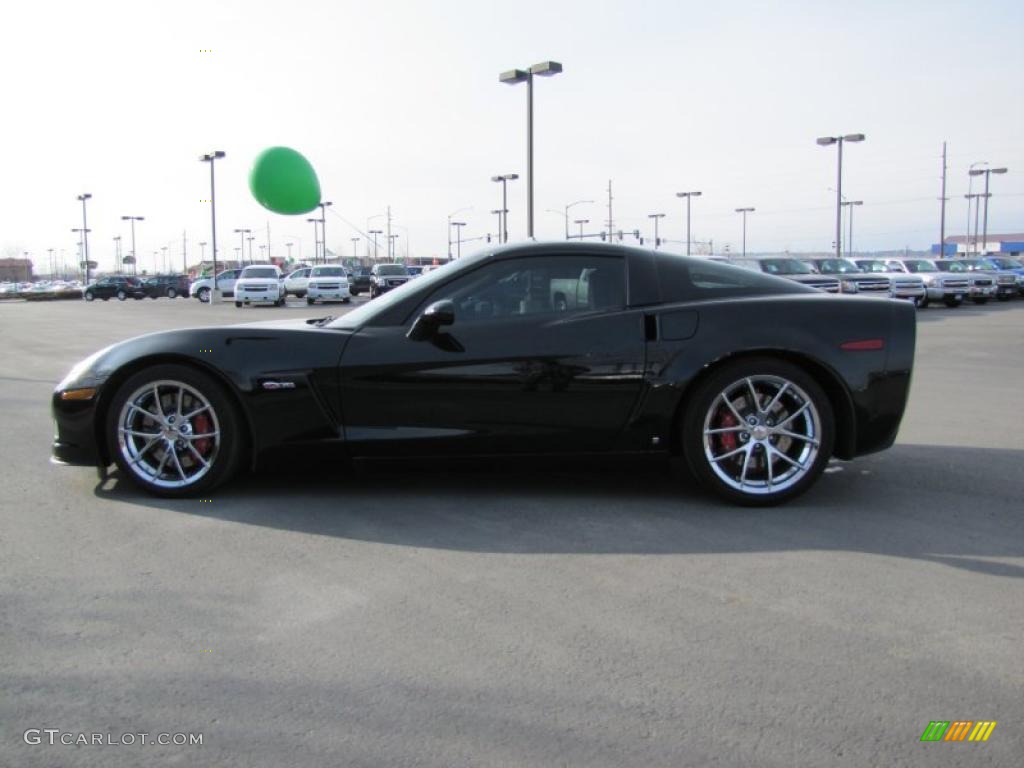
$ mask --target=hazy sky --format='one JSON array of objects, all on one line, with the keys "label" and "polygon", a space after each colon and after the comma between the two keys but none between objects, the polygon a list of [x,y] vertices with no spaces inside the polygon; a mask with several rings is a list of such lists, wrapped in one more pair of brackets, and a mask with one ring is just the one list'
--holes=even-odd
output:
[{"label": "hazy sky", "polygon": [[[282,143],[308,156],[333,207],[326,218],[329,248],[349,254],[364,230],[383,227],[386,206],[391,205],[400,256],[445,253],[447,215],[460,208],[466,239],[495,231],[501,188],[488,179],[497,173],[526,173],[526,87],[499,84],[498,73],[553,58],[563,64],[565,73],[535,83],[535,217],[537,238],[562,238],[565,220],[549,210],[588,198],[569,212],[595,233],[607,219],[607,183],[613,179],[615,228],[651,230],[650,213],[665,213],[660,234],[677,242],[685,237],[684,207],[676,191],[702,190],[693,207],[692,237],[739,250],[742,224],[735,207],[756,206],[748,221],[748,250],[829,249],[834,230],[835,147],[816,147],[815,137],[863,131],[868,139],[844,152],[844,193],[865,203],[854,215],[854,248],[924,247],[938,240],[941,141],[949,145],[948,234],[961,234],[966,222],[967,167],[977,160],[1010,167],[1010,174],[993,178],[988,231],[1024,231],[1024,3],[991,1],[781,2],[460,1],[124,2],[18,1],[0,10],[4,161],[0,200],[0,253],[28,252],[43,267],[50,247],[73,261],[82,214],[76,195],[89,191],[90,254],[106,269],[112,267],[115,235],[130,249],[130,233],[121,215],[145,215],[136,232],[140,266],[151,270],[164,245],[181,265],[182,233],[187,232],[190,263],[210,236],[208,167],[197,156],[214,148],[228,152],[218,164],[218,239],[221,256],[234,257],[235,228],[252,228],[264,244],[269,221],[272,252],[312,255],[313,229],[304,216],[282,217],[265,211],[248,194],[247,171],[259,150]],[[525,184],[523,179],[509,184],[510,239],[525,237]]]}]

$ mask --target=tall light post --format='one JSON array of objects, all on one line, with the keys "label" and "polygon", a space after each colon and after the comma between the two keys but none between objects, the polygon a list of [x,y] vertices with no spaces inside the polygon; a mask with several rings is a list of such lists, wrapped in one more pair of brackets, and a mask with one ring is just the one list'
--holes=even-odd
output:
[{"label": "tall light post", "polygon": [[447,216],[447,227],[448,247],[447,254],[449,263],[452,259],[452,245],[451,230],[453,217],[459,213],[466,211],[472,210],[473,206],[467,206],[451,212]]},{"label": "tall light post", "polygon": [[578,200],[564,206],[565,230],[566,240],[570,239],[569,232],[569,215],[568,213],[569,209],[579,204],[593,204],[594,200]]},{"label": "tall light post", "polygon": [[502,175],[492,176],[490,181],[502,183],[502,205],[501,209],[503,212],[499,225],[499,241],[505,244],[508,240],[508,232],[507,215],[508,211],[507,200],[507,182],[519,179],[518,174],[512,173]]},{"label": "tall light post", "polygon": [[526,176],[527,186],[527,237],[532,239],[534,235],[533,164],[533,76],[551,76],[563,72],[563,67],[559,62],[547,61],[536,64],[525,70],[515,69],[501,73],[499,77],[499,82],[511,85],[526,81],[527,85],[527,172]]},{"label": "tall light post", "polygon": [[213,268],[212,272],[213,276],[213,288],[210,294],[210,302],[212,306],[218,299],[218,294],[216,281],[217,275],[217,251],[215,205],[215,193],[214,174],[215,160],[225,158],[225,152],[221,151],[216,151],[200,156],[200,161],[210,163],[210,184],[211,194],[210,198],[211,208],[211,239]]},{"label": "tall light post", "polygon": [[267,263],[266,252],[267,247],[264,243],[258,246],[260,253],[260,263]]},{"label": "tall light post", "polygon": [[746,254],[746,222],[747,214],[755,211],[755,207],[746,207],[744,208],[738,208],[734,211],[742,214],[743,225],[742,246],[742,254],[744,258]]},{"label": "tall light post", "polygon": [[373,257],[375,264],[378,260],[378,256],[377,235],[383,234],[383,230],[377,229],[371,229],[367,232],[373,236]]},{"label": "tall light post", "polygon": [[654,223],[655,238],[655,242],[654,246],[656,250],[660,244],[660,239],[658,233],[659,219],[663,218],[667,215],[664,213],[657,213],[653,214],[649,214],[647,217],[653,219]]},{"label": "tall light post", "polygon": [[133,275],[137,275],[137,260],[135,234],[135,221],[144,221],[144,217],[140,216],[122,216],[120,220],[126,220],[130,221],[131,225],[132,243]]},{"label": "tall light post", "polygon": [[818,145],[823,146],[838,145],[837,159],[836,218],[835,243],[836,258],[841,258],[842,247],[841,243],[842,233],[841,217],[842,205],[842,168],[843,146],[844,142],[862,142],[865,138],[864,134],[858,133],[832,137],[821,137],[816,140]]},{"label": "tall light post", "polygon": [[70,230],[80,235],[81,240],[78,243],[81,257],[80,262],[85,266],[81,267],[85,270],[86,278],[85,284],[88,284],[88,272],[89,268],[88,264],[88,260],[85,255],[84,241],[87,230],[83,228],[74,228]]},{"label": "tall light post", "polygon": [[454,221],[450,225],[456,227],[457,231],[457,258],[461,259],[461,246],[462,238],[461,233],[462,227],[466,226],[466,222]]},{"label": "tall light post", "polygon": [[583,228],[584,224],[589,223],[590,219],[577,219],[573,222],[579,226],[579,236],[578,236],[581,241],[584,237],[584,233]]},{"label": "tall light post", "polygon": [[168,247],[166,246],[161,247],[162,253],[162,266],[165,272],[168,271],[167,255]]},{"label": "tall light post", "polygon": [[686,198],[686,254],[691,256],[691,198],[701,196],[701,191],[693,191],[689,192],[680,192],[676,193],[677,198]]},{"label": "tall light post", "polygon": [[232,231],[240,235],[240,244],[242,253],[242,257],[244,260],[245,248],[245,240],[246,234],[251,234],[251,229],[246,229],[237,228]]},{"label": "tall light post", "polygon": [[328,262],[327,254],[326,233],[326,220],[325,213],[326,207],[331,206],[333,202],[327,201],[322,201],[319,205],[321,212],[321,217],[320,221],[321,227],[321,235],[323,243],[324,264]]},{"label": "tall light post", "polygon": [[[989,165],[988,161],[975,161],[969,165],[969,183],[968,192],[965,196],[968,202],[966,230],[965,255],[970,255],[972,248],[971,225],[972,205],[977,196],[973,194],[973,181],[975,174],[974,170],[978,166],[985,165]],[[974,240],[976,241],[977,236],[976,232],[977,228],[975,225],[975,231]]]},{"label": "tall light post", "polygon": [[205,261],[205,247],[207,243],[204,241],[199,243],[201,250],[200,268]]},{"label": "tall light post", "polygon": [[970,176],[980,175],[985,174],[985,180],[984,205],[983,228],[982,247],[987,254],[987,219],[989,192],[989,181],[991,173],[999,175],[1008,173],[1007,167],[1001,167],[999,168],[989,168],[969,171]]},{"label": "tall light post", "polygon": [[854,201],[846,201],[842,202],[843,206],[848,208],[849,219],[848,224],[847,252],[852,255],[853,253],[853,214],[854,206],[859,206],[863,205],[863,201],[859,200]]},{"label": "tall light post", "polygon": [[114,255],[115,257],[115,262],[117,270],[120,273],[123,267],[121,260],[121,249],[120,245],[121,237],[120,235],[113,238],[115,249]]},{"label": "tall light post", "polygon": [[314,264],[319,263],[319,234],[318,225],[320,220],[314,217],[312,218],[308,218],[305,220],[309,223],[313,223],[314,227],[314,258],[313,260]]},{"label": "tall light post", "polygon": [[87,224],[86,201],[93,196],[89,193],[84,193],[77,196],[77,198],[82,204],[83,223],[82,232],[84,260],[86,265],[85,270],[85,284],[89,283],[90,270],[88,244],[87,235],[89,231]]},{"label": "tall light post", "polygon": [[249,244],[248,254],[248,258],[250,265],[254,263],[253,260],[252,245],[254,240],[256,239],[254,235],[249,235],[246,239]]},{"label": "tall light post", "polygon": [[290,264],[292,262],[291,249],[294,243],[291,242],[287,242],[285,243],[287,250],[287,259]]},{"label": "tall light post", "polygon": [[398,233],[388,234],[388,256],[389,262],[394,262],[397,251],[394,241],[400,237]]}]

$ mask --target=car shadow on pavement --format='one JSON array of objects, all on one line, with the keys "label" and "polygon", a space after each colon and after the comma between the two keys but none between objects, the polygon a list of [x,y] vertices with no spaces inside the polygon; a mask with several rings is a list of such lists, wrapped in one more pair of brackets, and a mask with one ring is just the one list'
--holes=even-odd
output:
[{"label": "car shadow on pavement", "polygon": [[210,501],[157,499],[142,492],[115,471],[95,487],[98,498],[255,526],[396,545],[501,553],[624,553],[647,554],[812,550],[856,551],[928,560],[989,575],[1024,577],[1024,567],[1000,559],[1024,557],[1024,533],[1017,480],[1023,451],[899,444],[889,451],[849,462],[833,462],[812,491],[788,504],[766,509],[735,508],[706,495],[661,463],[503,462],[504,466],[389,463],[360,470],[302,466],[242,476],[216,492]]}]

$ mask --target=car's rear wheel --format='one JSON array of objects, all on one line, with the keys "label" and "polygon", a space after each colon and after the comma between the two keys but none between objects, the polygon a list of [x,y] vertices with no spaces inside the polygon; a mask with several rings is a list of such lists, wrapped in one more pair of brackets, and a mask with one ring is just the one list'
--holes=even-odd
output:
[{"label": "car's rear wheel", "polygon": [[311,297],[307,297],[307,304],[311,306],[315,304],[315,298]]},{"label": "car's rear wheel", "polygon": [[94,301],[95,297],[94,293],[91,291],[86,291],[84,295],[85,300],[89,302]]},{"label": "car's rear wheel", "polygon": [[945,306],[952,308],[959,307],[963,303],[963,299],[951,298],[945,298],[944,301]]},{"label": "car's rear wheel", "polygon": [[127,293],[123,290],[119,290],[116,295],[117,299],[120,301],[125,301],[127,297]]},{"label": "car's rear wheel", "polygon": [[230,477],[238,465],[241,455],[240,417],[226,390],[207,374],[181,365],[160,365],[140,372],[129,378],[119,389],[110,407],[107,428],[108,444],[118,466],[125,475],[146,491],[160,496],[177,497],[206,493]]},{"label": "car's rear wheel", "polygon": [[830,401],[815,380],[800,368],[787,362],[770,358],[753,358],[726,365],[700,384],[689,401],[683,420],[682,444],[686,462],[700,483],[730,501],[749,506],[765,506],[779,503],[803,493],[817,480],[831,455],[835,437],[834,418]]},{"label": "car's rear wheel", "polygon": [[168,288],[166,294],[167,298],[173,299],[177,297],[177,293],[175,289],[173,288]]},{"label": "car's rear wheel", "polygon": [[200,289],[197,293],[197,297],[199,301],[204,303],[209,302],[210,299],[211,289],[205,287]]},{"label": "car's rear wheel", "polygon": [[240,308],[243,306],[243,302],[239,301],[234,301],[236,308]]}]

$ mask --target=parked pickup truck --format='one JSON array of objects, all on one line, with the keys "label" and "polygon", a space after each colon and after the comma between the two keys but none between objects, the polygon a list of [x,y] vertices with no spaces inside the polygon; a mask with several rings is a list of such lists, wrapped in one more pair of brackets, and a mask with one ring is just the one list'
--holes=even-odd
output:
[{"label": "parked pickup truck", "polygon": [[847,293],[855,293],[869,296],[888,297],[891,293],[891,281],[886,275],[875,273],[865,272],[853,262],[847,259],[834,258],[813,258],[804,260],[821,274],[834,275],[840,279],[842,292]]},{"label": "parked pickup truck", "polygon": [[972,281],[971,299],[976,303],[984,303],[990,298],[995,298],[1004,302],[1018,293],[1016,276],[993,269],[983,258],[959,258],[957,259],[936,260],[937,266],[954,272],[963,270],[967,272]]},{"label": "parked pickup truck", "polygon": [[769,257],[767,258],[733,258],[728,261],[732,264],[782,277],[831,293],[839,293],[841,288],[838,276],[817,274],[810,266],[797,259],[785,257]]},{"label": "parked pickup truck", "polygon": [[890,281],[890,295],[894,298],[911,300],[919,307],[926,294],[925,284],[922,276],[901,271],[892,271],[883,259],[857,259],[853,262],[864,272],[886,276]]},{"label": "parked pickup truck", "polygon": [[893,271],[920,275],[925,284],[926,294],[918,306],[925,307],[932,301],[941,301],[948,307],[959,307],[969,291],[970,281],[964,273],[953,273],[940,270],[932,260],[916,258],[888,259],[885,264]]}]

